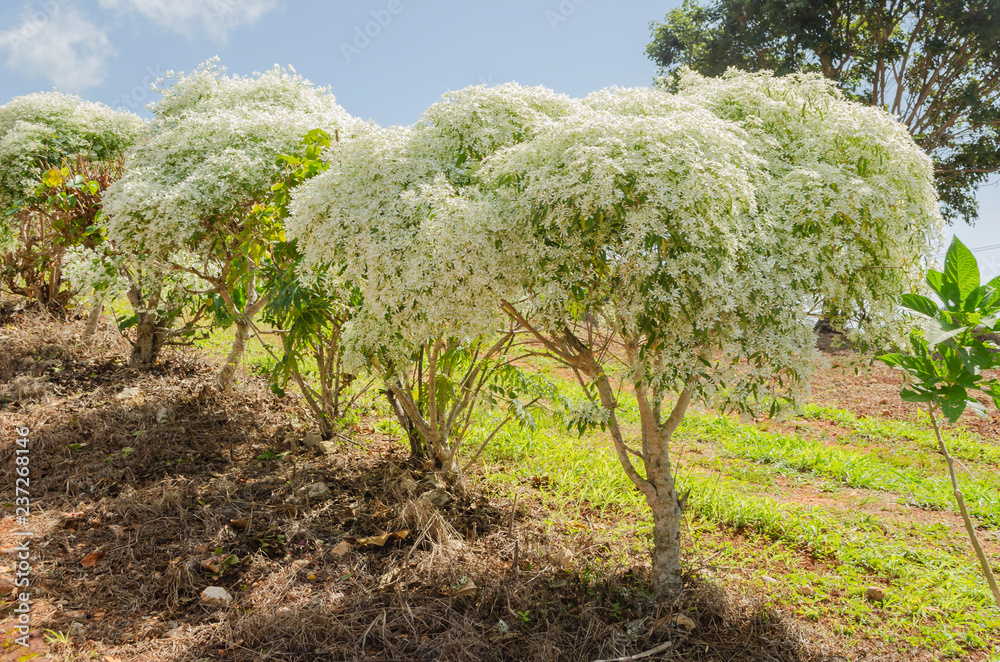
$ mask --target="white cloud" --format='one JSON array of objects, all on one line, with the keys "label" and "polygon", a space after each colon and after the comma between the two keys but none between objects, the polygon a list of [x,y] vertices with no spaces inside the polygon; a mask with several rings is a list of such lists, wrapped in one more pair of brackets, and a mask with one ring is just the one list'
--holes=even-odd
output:
[{"label": "white cloud", "polygon": [[102,8],[130,14],[138,13],[165,30],[191,36],[200,31],[217,41],[224,41],[232,30],[244,24],[252,24],[279,5],[279,0],[99,0]]},{"label": "white cloud", "polygon": [[78,93],[102,83],[106,73],[106,61],[115,54],[104,30],[91,22],[73,6],[65,6],[63,0],[44,3],[33,11],[26,10],[19,25],[10,30],[0,32],[0,49],[7,51],[7,67],[23,75],[47,77],[60,91]]}]

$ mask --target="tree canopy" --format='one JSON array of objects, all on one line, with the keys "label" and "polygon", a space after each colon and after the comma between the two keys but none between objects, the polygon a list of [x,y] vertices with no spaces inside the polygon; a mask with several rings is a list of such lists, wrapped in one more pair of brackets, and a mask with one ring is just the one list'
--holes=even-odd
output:
[{"label": "tree canopy", "polygon": [[729,67],[752,71],[769,70],[782,74],[798,71],[819,73],[837,83],[849,98],[887,110],[901,119],[921,147],[934,159],[936,184],[946,220],[973,223],[979,214],[974,191],[1000,168],[1000,16],[1000,4],[994,0],[888,0],[881,2],[850,0],[819,0],[789,3],[771,0],[718,0],[703,5],[687,0],[682,7],[670,11],[662,23],[651,23],[652,39],[645,52],[669,75],[685,65],[707,76],[718,76]]}]

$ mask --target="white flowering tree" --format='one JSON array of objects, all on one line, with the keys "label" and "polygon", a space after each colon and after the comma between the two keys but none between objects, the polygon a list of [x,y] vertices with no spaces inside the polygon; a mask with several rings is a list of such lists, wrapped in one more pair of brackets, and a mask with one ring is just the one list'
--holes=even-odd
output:
[{"label": "white flowering tree", "polygon": [[[124,153],[133,144],[143,124],[135,114],[119,111],[69,95],[52,92],[19,97],[0,107],[0,208],[4,213],[0,237],[3,257],[0,275],[8,291],[34,298],[44,305],[66,305],[74,293],[63,277],[65,251],[77,248],[93,249],[104,242],[102,200],[104,190],[121,175]],[[95,327],[101,307],[99,300],[93,307],[88,333]]]},{"label": "white flowering tree", "polygon": [[[354,122],[327,90],[317,88],[299,75],[277,68],[247,77],[230,76],[214,59],[187,75],[172,75],[158,83],[162,99],[151,105],[154,116],[129,156],[125,175],[108,191],[109,235],[123,246],[201,280],[201,295],[213,298],[217,325],[236,325],[234,344],[218,377],[218,386],[227,389],[233,378],[255,317],[268,302],[268,293],[262,290],[263,268],[274,260],[272,248],[284,241],[282,219],[269,211],[274,185],[282,181],[285,167],[278,157],[303,149],[302,137],[318,128],[336,138],[350,132]],[[184,262],[175,256],[192,255],[195,260]]]},{"label": "white flowering tree", "polygon": [[497,306],[507,281],[481,265],[499,265],[506,259],[483,226],[496,221],[462,196],[440,171],[446,167],[462,167],[450,152],[448,165],[437,161],[437,143],[425,140],[418,128],[372,128],[339,146],[327,171],[295,190],[287,229],[304,254],[307,271],[318,268],[338,276],[325,282],[334,291],[349,283],[360,293],[360,302],[342,333],[348,365],[370,367],[385,383],[387,395],[402,426],[409,432],[413,453],[427,456],[447,481],[461,481],[460,450],[470,428],[475,405],[485,399],[508,408],[508,414],[484,436],[487,440],[512,418],[526,419],[524,396],[534,388],[510,363],[518,335]]},{"label": "white flowering tree", "polygon": [[[650,90],[614,90],[597,93],[554,114],[530,117],[515,139],[471,165],[467,146],[479,144],[496,130],[464,108],[440,112],[459,119],[450,126],[451,139],[439,141],[441,162],[461,163],[471,183],[462,193],[499,221],[480,242],[501,246],[507,280],[519,278],[524,289],[500,301],[504,310],[559,360],[576,372],[592,404],[589,421],[607,426],[624,471],[646,498],[654,521],[653,579],[658,594],[674,594],[683,587],[678,544],[685,496],[678,493],[670,452],[671,438],[693,400],[701,400],[755,410],[799,393],[816,353],[806,316],[817,300],[834,299],[843,307],[860,309],[868,332],[889,333],[894,328],[893,295],[914,288],[940,224],[929,162],[902,127],[884,113],[847,102],[821,78],[734,74],[720,81],[687,76],[678,96]],[[622,355],[641,418],[641,436],[629,439],[616,417],[618,402],[606,368],[606,356]],[[516,115],[523,106],[509,90],[482,91]]]}]

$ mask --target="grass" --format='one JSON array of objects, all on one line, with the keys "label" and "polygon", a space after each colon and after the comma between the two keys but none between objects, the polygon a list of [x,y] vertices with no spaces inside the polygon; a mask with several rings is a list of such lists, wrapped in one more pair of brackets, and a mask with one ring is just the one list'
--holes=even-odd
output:
[{"label": "grass", "polygon": [[[776,501],[770,470],[794,470],[837,479],[840,483],[890,492],[905,502],[916,497],[926,507],[951,507],[942,482],[928,473],[938,462],[928,457],[927,469],[866,454],[763,431],[722,416],[693,414],[683,424],[676,441],[689,446],[715,447],[726,457],[682,463],[679,478],[682,489],[691,488],[687,542],[694,549],[693,561],[714,556],[713,565],[737,568],[744,580],[760,586],[762,574],[782,578],[769,598],[774,606],[809,620],[821,621],[833,632],[860,641],[873,638],[901,651],[922,648],[960,658],[971,649],[986,649],[1000,634],[1000,617],[962,536],[944,524],[897,523],[863,512],[811,507]],[[645,545],[651,523],[642,496],[623,474],[609,440],[600,432],[580,436],[566,431],[558,416],[539,417],[537,429],[509,428],[486,450],[484,481],[511,489],[537,486],[540,500],[563,522],[581,521],[589,511],[613,520],[612,533],[621,537],[623,547]],[[888,597],[883,605],[872,604],[863,597],[866,586],[884,586]],[[981,502],[978,515],[995,523],[999,511],[994,497]],[[628,425],[635,425],[635,406],[623,394],[621,418]],[[986,481],[965,483],[970,494],[995,489]],[[815,592],[807,596],[797,590],[806,584]]]},{"label": "grass", "polygon": [[[821,420],[831,422],[848,429],[854,433],[854,437],[872,444],[895,448],[910,448],[934,453],[938,453],[938,444],[930,427],[929,418],[921,412],[914,421],[902,421],[887,419],[859,418],[852,412],[827,405],[810,404],[804,407],[803,418],[807,420]],[[988,465],[993,469],[1000,465],[1000,446],[992,440],[987,440],[958,426],[949,431],[943,431],[943,436],[953,456],[964,461]]]},{"label": "grass", "polygon": [[[923,453],[864,452],[816,441],[804,440],[793,435],[766,432],[721,416],[689,415],[679,432],[678,439],[715,440],[721,453],[761,463],[772,464],[780,470],[799,471],[833,479],[840,485],[892,493],[902,502],[937,510],[956,510],[951,484],[946,475],[943,460]],[[990,475],[978,477],[963,474],[960,484],[968,502],[971,514],[990,527],[1000,526],[1000,483]]]}]

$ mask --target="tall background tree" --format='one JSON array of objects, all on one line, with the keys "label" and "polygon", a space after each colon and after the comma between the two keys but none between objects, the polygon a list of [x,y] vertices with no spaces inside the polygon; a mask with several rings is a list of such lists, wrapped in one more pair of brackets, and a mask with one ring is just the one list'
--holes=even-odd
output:
[{"label": "tall background tree", "polygon": [[790,2],[779,0],[719,0],[703,5],[686,0],[682,7],[670,11],[662,23],[651,23],[652,38],[646,54],[661,67],[669,86],[680,66],[687,66],[706,76],[718,76],[730,67],[751,71],[774,70],[778,75],[795,71],[818,72],[837,82],[849,98],[882,108],[899,117],[925,152],[932,157],[943,216],[951,224],[960,219],[972,225],[979,215],[975,193],[1000,167],[1000,12],[998,0],[814,0]]}]

